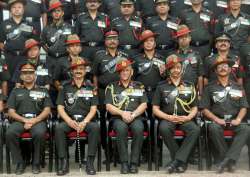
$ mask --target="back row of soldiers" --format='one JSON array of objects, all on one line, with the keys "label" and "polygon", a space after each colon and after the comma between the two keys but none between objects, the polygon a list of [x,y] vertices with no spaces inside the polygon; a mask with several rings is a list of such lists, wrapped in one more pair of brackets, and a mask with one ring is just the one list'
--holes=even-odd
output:
[{"label": "back row of soldiers", "polygon": [[[58,175],[65,175],[68,170],[67,157],[65,149],[66,143],[61,136],[66,136],[66,132],[73,130],[89,132],[90,145],[86,170],[87,174],[95,174],[93,163],[99,136],[99,130],[94,118],[99,103],[102,119],[107,109],[114,120],[114,128],[120,140],[118,144],[121,163],[121,173],[138,173],[137,169],[142,140],[143,126],[141,118],[141,114],[147,109],[161,119],[160,132],[171,152],[172,163],[167,167],[168,173],[185,171],[188,156],[199,134],[199,128],[190,121],[194,118],[197,112],[197,98],[204,94],[206,98],[201,107],[207,117],[219,125],[224,126],[225,122],[217,120],[223,119],[226,115],[232,119],[232,126],[238,126],[246,113],[247,104],[241,86],[249,87],[248,81],[250,41],[249,37],[250,27],[249,16],[241,11],[242,3],[247,1],[235,0],[221,1],[210,7],[227,8],[228,12],[220,15],[216,14],[206,8],[210,1],[194,0],[184,2],[192,6],[178,14],[174,3],[178,1],[158,0],[154,2],[155,9],[151,13],[146,9],[149,4],[139,0],[135,3],[142,5],[139,16],[135,16],[135,5],[133,0],[121,0],[119,4],[121,16],[109,16],[98,11],[102,3],[97,0],[86,0],[86,9],[74,19],[73,26],[64,17],[68,6],[57,0],[50,0],[47,13],[51,16],[51,22],[46,26],[46,20],[42,20],[44,27],[40,34],[39,27],[25,18],[24,8],[27,1],[21,0],[12,0],[8,2],[11,18],[2,22],[0,30],[0,47],[6,59],[2,61],[2,90],[3,96],[7,96],[9,91],[15,87],[8,100],[9,115],[15,120],[8,130],[6,135],[10,141],[9,145],[17,163],[16,174],[23,174],[24,167],[16,137],[23,131],[35,128],[34,132],[35,146],[39,146],[45,130],[44,125],[40,125],[50,112],[51,103],[49,97],[51,97],[53,103],[58,105],[58,113],[63,121],[56,128],[56,141],[59,159]],[[239,152],[246,141],[248,130],[243,126],[243,132],[238,141],[231,149],[234,153],[230,156],[226,154],[227,148],[221,138],[214,139],[214,143],[219,146],[221,164],[217,172],[222,172],[227,166],[232,172]],[[188,134],[187,139],[180,148],[169,140],[171,133],[165,131],[174,129],[177,123]],[[131,162],[129,167],[126,143],[126,134],[128,127],[132,130],[135,137],[132,150]],[[33,164],[33,173],[39,173],[39,148],[35,153]],[[223,80],[222,88],[216,88],[221,84],[213,85],[217,79]],[[226,101],[230,109],[213,109],[216,107],[223,106]],[[40,46],[46,53],[46,57],[40,55]],[[209,86],[204,92],[204,84]],[[176,12],[176,17],[169,16],[169,11],[173,16]],[[227,86],[232,80],[233,86]],[[246,95],[250,95],[247,88]],[[210,97],[215,102],[210,102]],[[217,141],[223,142],[222,146]],[[36,1],[39,5],[42,1]],[[39,125],[37,129],[33,125]],[[26,109],[29,104],[30,110]]]}]

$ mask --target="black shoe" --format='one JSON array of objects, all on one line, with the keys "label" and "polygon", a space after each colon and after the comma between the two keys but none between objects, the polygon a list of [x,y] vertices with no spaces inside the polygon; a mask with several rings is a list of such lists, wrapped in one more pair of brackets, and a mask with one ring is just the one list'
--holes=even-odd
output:
[{"label": "black shoe", "polygon": [[25,169],[26,168],[25,163],[19,163],[16,165],[16,169],[15,174],[18,175],[22,175],[24,173]]},{"label": "black shoe", "polygon": [[233,173],[236,171],[236,162],[234,160],[230,160],[230,162],[228,164],[228,172]]},{"label": "black shoe", "polygon": [[167,173],[169,173],[170,174],[175,172],[177,167],[179,166],[179,161],[177,160],[175,160],[169,164],[166,168]]},{"label": "black shoe", "polygon": [[95,175],[96,174],[96,170],[95,170],[94,166],[93,162],[94,164],[94,157],[90,156],[92,157],[88,157],[87,160],[86,169],[86,173],[89,175]]},{"label": "black shoe", "polygon": [[122,163],[121,164],[121,168],[120,173],[123,174],[128,174],[129,172],[129,170],[128,163],[126,162]]},{"label": "black shoe", "polygon": [[134,174],[138,173],[138,166],[136,164],[132,163],[131,163],[129,171],[130,173]]},{"label": "black shoe", "polygon": [[68,171],[68,162],[66,158],[61,158],[63,159],[59,159],[59,161],[57,173],[58,176],[62,176],[65,175]]},{"label": "black shoe", "polygon": [[185,172],[187,168],[187,164],[183,163],[185,162],[180,162],[179,160],[179,163],[177,167],[176,168],[176,172],[179,173],[184,173]]},{"label": "black shoe", "polygon": [[226,158],[217,166],[217,168],[216,173],[220,174],[224,172],[225,167],[229,167],[228,166],[230,159]]},{"label": "black shoe", "polygon": [[35,174],[39,174],[40,172],[40,165],[32,165],[32,173]]}]

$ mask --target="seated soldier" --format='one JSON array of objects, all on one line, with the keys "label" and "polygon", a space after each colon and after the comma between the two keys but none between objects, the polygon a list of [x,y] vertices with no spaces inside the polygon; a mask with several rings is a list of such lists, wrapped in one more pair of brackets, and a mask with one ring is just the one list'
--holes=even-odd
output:
[{"label": "seated soldier", "polygon": [[[229,79],[231,71],[231,67],[233,66],[234,62],[230,60],[220,57],[218,57],[214,63],[213,68],[217,76],[217,80],[208,84],[205,90],[199,107],[203,109],[204,116],[213,122],[208,126],[209,135],[215,147],[219,154],[221,161],[217,167],[217,173],[223,173],[226,167],[230,173],[235,171],[235,164],[237,160],[240,155],[241,150],[246,143],[248,136],[248,126],[241,123],[245,116],[247,111],[248,105],[243,88],[235,82]],[[232,130],[235,134],[234,139],[230,147],[229,147],[225,141],[223,131],[226,129]]]},{"label": "seated soldier", "polygon": [[[182,60],[175,55],[171,55],[167,58],[166,65],[166,69],[168,72],[169,78],[166,80],[159,83],[156,89],[153,99],[152,103],[153,107],[153,114],[160,119],[159,132],[162,137],[164,142],[168,148],[170,152],[172,162],[167,166],[167,173],[179,172],[177,173],[185,172],[188,158],[196,142],[199,135],[200,131],[199,127],[195,124],[193,120],[196,115],[198,110],[197,105],[197,96],[195,88],[193,84],[183,80],[182,75],[183,68]],[[176,127],[185,132],[185,138],[180,147],[176,142],[174,138],[174,132]]]},{"label": "seated soldier", "polygon": [[[117,143],[119,156],[121,163],[121,174],[134,173],[138,173],[138,168],[139,156],[141,152],[142,142],[143,144],[143,139],[144,123],[143,125],[141,114],[143,114],[147,107],[147,98],[145,93],[144,86],[140,82],[132,81],[131,78],[133,76],[132,61],[125,59],[117,63],[116,67],[116,71],[119,72],[120,77],[120,81],[113,82],[107,86],[106,91],[106,97],[105,102],[107,111],[112,115],[111,118],[113,121],[113,128],[117,134],[118,139]],[[128,129],[130,129],[133,135],[130,163],[130,168],[128,162],[128,142],[127,137],[128,133]]]},{"label": "seated soldier", "polygon": [[31,133],[34,146],[34,150],[32,170],[33,174],[38,174],[40,171],[40,160],[41,146],[45,144],[45,134],[47,129],[46,120],[50,113],[50,108],[52,105],[47,89],[39,87],[35,85],[35,80],[36,76],[35,71],[36,70],[35,66],[29,63],[26,63],[20,66],[21,73],[20,77],[23,83],[23,87],[13,89],[8,99],[7,105],[8,107],[8,113],[10,117],[12,122],[7,130],[6,135],[7,143],[13,156],[14,162],[16,162],[16,169],[15,174],[19,175],[23,174],[25,169],[25,165],[24,161],[22,157],[18,138],[23,132],[28,131]]},{"label": "seated soldier", "polygon": [[58,113],[61,118],[61,122],[56,125],[55,134],[55,139],[57,151],[59,159],[59,164],[58,168],[57,175],[64,175],[67,173],[68,169],[67,153],[66,149],[67,145],[66,137],[68,132],[75,131],[80,132],[84,131],[88,133],[88,153],[86,169],[86,173],[89,175],[95,175],[94,162],[95,156],[100,138],[100,131],[98,123],[94,120],[97,110],[98,100],[96,92],[92,84],[85,80],[87,62],[80,57],[71,63],[71,69],[73,78],[71,82],[65,85],[58,95],[57,101],[57,105]]}]

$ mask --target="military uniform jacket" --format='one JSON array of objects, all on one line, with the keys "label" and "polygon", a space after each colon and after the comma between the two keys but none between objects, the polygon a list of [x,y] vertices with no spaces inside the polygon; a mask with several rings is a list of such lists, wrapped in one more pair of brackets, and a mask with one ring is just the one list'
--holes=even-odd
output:
[{"label": "military uniform jacket", "polygon": [[35,36],[35,31],[33,30],[33,26],[28,22],[26,20],[22,19],[22,21],[18,24],[11,18],[9,19],[4,21],[0,26],[0,42],[4,43],[5,41],[5,51],[11,52],[12,51],[21,51],[24,49],[24,45],[25,41],[31,38],[37,38],[37,36]]},{"label": "military uniform jacket", "polygon": [[245,76],[247,79],[250,78],[250,43],[246,43],[248,44],[245,44],[241,47],[240,52],[240,58],[241,62],[240,62],[243,67],[245,72]]},{"label": "military uniform jacket", "polygon": [[109,26],[110,22],[108,17],[106,14],[98,12],[96,18],[93,20],[88,12],[82,12],[78,17],[75,24],[76,32],[79,36],[81,40],[82,41],[87,43],[90,42],[95,42],[99,43],[99,45],[104,42],[104,32]]},{"label": "military uniform jacket", "polygon": [[139,37],[142,31],[142,27],[143,27],[142,21],[139,17],[135,16],[131,16],[129,20],[128,21],[123,17],[118,17],[112,20],[111,23],[111,28],[112,28],[116,29],[119,33],[119,44],[122,45],[132,45],[133,47],[137,47],[139,44]]},{"label": "military uniform jacket", "polygon": [[34,114],[38,115],[42,112],[44,108],[53,106],[52,105],[52,103],[48,93],[47,89],[36,87],[38,86],[34,86],[34,88],[30,90],[25,88],[14,88],[11,93],[8,99],[7,104],[8,108],[13,109],[15,110],[17,114],[21,115],[31,113],[29,114]]},{"label": "military uniform jacket", "polygon": [[196,85],[198,80],[198,77],[204,75],[204,70],[203,61],[201,58],[201,57],[198,52],[194,51],[191,49],[185,50],[185,51],[178,49],[175,53],[178,57],[182,58],[183,62],[183,80],[190,82]]},{"label": "military uniform jacket", "polygon": [[[8,69],[8,65],[7,65],[5,60],[1,58],[0,59],[0,83],[1,85],[3,81],[8,81],[10,78],[11,77],[9,72]],[[2,93],[2,89],[0,87],[0,100],[6,100],[6,95],[5,97]]]},{"label": "military uniform jacket", "polygon": [[204,8],[203,7],[199,13],[196,13],[191,7],[189,8],[184,10],[180,17],[181,21],[181,23],[185,24],[189,27],[191,31],[192,41],[194,42],[205,43],[210,41],[213,33],[214,32],[213,27],[215,22],[214,20],[213,13],[209,10]]},{"label": "military uniform jacket", "polygon": [[101,51],[97,51],[95,56],[93,64],[92,69],[93,74],[98,77],[98,86],[101,88],[105,89],[107,85],[115,81],[118,81],[119,79],[119,74],[115,71],[116,69],[116,64],[125,57],[126,58],[129,56],[125,53],[119,50],[118,49],[115,57],[111,56],[107,50],[99,50]]},{"label": "military uniform jacket", "polygon": [[231,39],[232,49],[233,49],[238,52],[241,46],[242,45],[247,42],[247,39],[250,34],[250,16],[242,12],[240,12],[238,16],[238,17],[235,18],[231,13],[227,13],[220,16],[217,23],[215,27],[215,31],[217,35],[218,34],[222,32],[225,32],[230,35]]},{"label": "military uniform jacket", "polygon": [[134,57],[135,65],[135,80],[143,83],[147,90],[148,87],[152,88],[149,90],[155,89],[158,82],[162,80],[163,79],[161,75],[160,76],[160,72],[159,68],[163,65],[165,65],[165,62],[162,56],[157,53],[155,53],[153,58],[151,59],[150,59],[145,55],[147,54],[140,54]]},{"label": "military uniform jacket", "polygon": [[120,81],[119,81],[111,83],[107,86],[105,96],[105,104],[111,104],[116,107],[122,110],[127,111],[134,111],[140,104],[145,103],[148,101],[145,93],[144,86],[143,84],[139,82],[133,81],[130,82],[127,88],[124,87]]},{"label": "military uniform jacket", "polygon": [[[244,71],[242,66],[240,62],[240,58],[238,56],[231,53],[229,53],[228,58],[228,59],[234,62],[234,66],[233,64],[232,69],[230,76],[230,79],[236,82],[237,82],[237,79],[244,77]],[[218,54],[213,54],[215,55],[208,56],[204,61],[204,77],[206,77],[209,81],[213,81],[217,79],[216,73],[214,72],[213,65],[215,61],[218,56]]]},{"label": "military uniform jacket", "polygon": [[172,83],[170,79],[166,79],[168,80],[163,81],[158,84],[153,97],[152,104],[153,105],[160,106],[160,110],[161,110],[167,114],[171,115],[175,114],[176,115],[188,115],[184,108],[179,100],[181,100],[185,102],[190,102],[189,107],[191,108],[197,106],[197,99],[194,85],[192,83],[184,81],[181,81],[179,85],[177,86],[176,86]]},{"label": "military uniform jacket", "polygon": [[57,26],[54,24],[53,23],[45,27],[41,35],[41,41],[42,45],[46,45],[48,48],[48,55],[49,55],[57,58],[66,55],[66,49],[65,40],[66,40],[68,35],[73,34],[73,28],[70,24],[63,22],[61,24]]},{"label": "military uniform jacket", "polygon": [[235,118],[239,112],[241,108],[248,108],[248,104],[245,96],[243,88],[236,83],[232,81],[225,87],[221,85],[218,81],[214,81],[209,84],[205,87],[203,95],[200,104],[200,108],[204,109],[208,109],[212,112],[217,116],[223,119],[224,118],[228,117]]},{"label": "military uniform jacket", "polygon": [[73,80],[71,83],[66,84],[62,90],[60,90],[56,101],[57,105],[61,105],[65,107],[65,110],[69,116],[80,115],[84,117],[89,113],[91,106],[99,105],[98,104],[98,98],[95,91],[93,90],[94,88],[91,84],[86,82],[82,84],[82,85],[79,89],[75,84]]},{"label": "military uniform jacket", "polygon": [[180,21],[178,18],[169,16],[168,17],[166,20],[162,20],[159,16],[155,16],[151,17],[148,17],[145,23],[146,28],[158,34],[157,38],[156,39],[157,49],[159,45],[166,45],[166,47],[164,49],[174,48],[174,44],[175,42],[173,38],[173,34],[175,33],[180,22]]}]

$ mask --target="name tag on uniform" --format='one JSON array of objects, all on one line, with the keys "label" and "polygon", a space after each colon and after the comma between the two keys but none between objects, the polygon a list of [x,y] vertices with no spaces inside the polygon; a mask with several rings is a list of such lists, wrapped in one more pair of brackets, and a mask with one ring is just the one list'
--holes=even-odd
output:
[{"label": "name tag on uniform", "polygon": [[77,97],[93,97],[93,93],[92,90],[88,90],[82,89],[77,92]]},{"label": "name tag on uniform", "polygon": [[241,4],[248,5],[250,5],[250,0],[242,0]]},{"label": "name tag on uniform", "polygon": [[227,8],[228,6],[227,1],[225,1],[217,0],[216,3],[216,4],[218,7]]},{"label": "name tag on uniform", "polygon": [[237,21],[235,22],[230,25],[231,29],[233,29],[239,26],[241,24],[237,22],[239,21]]},{"label": "name tag on uniform", "polygon": [[242,17],[238,18],[240,19],[240,24],[249,26],[250,25],[250,21],[249,20]]},{"label": "name tag on uniform", "polygon": [[197,58],[195,57],[191,57],[189,60],[190,63],[192,64],[196,64],[197,62]]},{"label": "name tag on uniform", "polygon": [[129,22],[130,26],[135,27],[141,28],[141,23],[139,22],[133,21],[131,21]]},{"label": "name tag on uniform", "polygon": [[177,30],[178,26],[178,24],[170,21],[167,21],[167,27],[173,29],[173,30]]},{"label": "name tag on uniform", "polygon": [[184,0],[184,4],[188,5],[192,5],[191,0]]},{"label": "name tag on uniform", "polygon": [[36,3],[41,4],[41,0],[31,0],[31,1]]},{"label": "name tag on uniform", "polygon": [[61,34],[67,35],[71,34],[71,29],[67,28],[63,31],[63,33]]},{"label": "name tag on uniform", "polygon": [[43,76],[47,76],[48,74],[48,69],[42,69],[40,68],[36,70],[36,75]]},{"label": "name tag on uniform", "polygon": [[30,32],[28,33],[32,32],[33,28],[33,27],[26,24],[21,24],[19,28],[20,30],[26,32]]},{"label": "name tag on uniform", "polygon": [[185,94],[183,95],[192,94],[192,89],[189,87],[185,87],[180,89],[179,90],[179,94]]},{"label": "name tag on uniform", "polygon": [[71,2],[71,0],[64,0],[67,2]]},{"label": "name tag on uniform", "polygon": [[45,92],[37,91],[30,91],[30,92],[29,96],[35,99],[41,99],[45,97],[46,93]]},{"label": "name tag on uniform", "polygon": [[97,24],[97,26],[102,28],[106,28],[106,23],[102,21],[98,21]]},{"label": "name tag on uniform", "polygon": [[129,88],[127,89],[126,90],[126,95],[129,96],[143,96],[143,91],[145,90],[141,89],[135,89]]},{"label": "name tag on uniform", "polygon": [[229,94],[233,97],[242,97],[243,95],[243,94],[241,90],[231,89],[229,92]]},{"label": "name tag on uniform", "polygon": [[209,15],[202,13],[201,12],[200,17],[201,19],[206,22],[209,22],[211,18],[210,17]]}]

